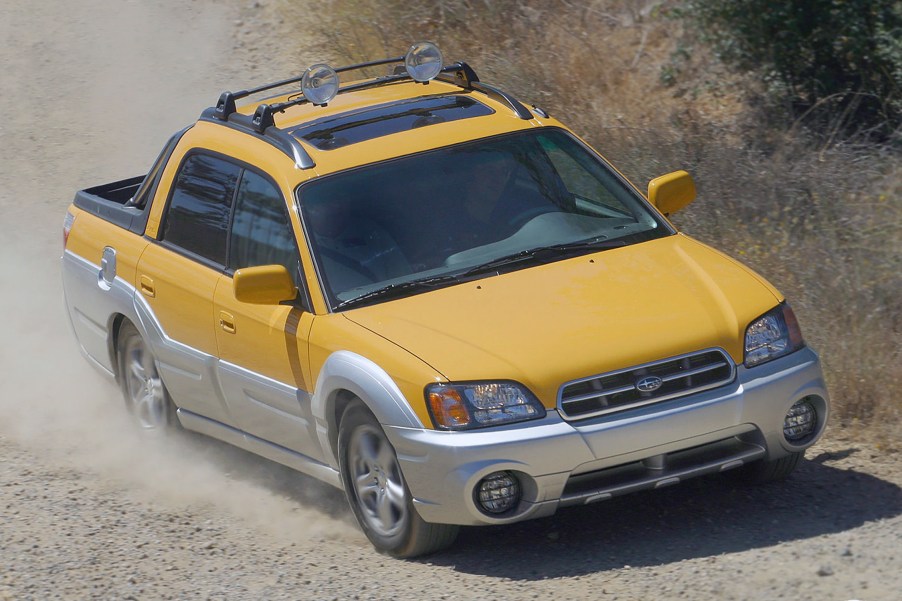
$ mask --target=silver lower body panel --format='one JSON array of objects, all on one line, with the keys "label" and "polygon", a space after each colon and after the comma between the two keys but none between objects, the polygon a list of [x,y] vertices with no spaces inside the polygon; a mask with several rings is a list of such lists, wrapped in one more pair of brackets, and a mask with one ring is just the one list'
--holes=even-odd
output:
[{"label": "silver lower body panel", "polygon": [[305,455],[249,434],[227,425],[191,412],[184,409],[178,409],[177,414],[179,421],[184,428],[222,441],[296,470],[339,488],[343,488],[339,472],[333,468]]},{"label": "silver lower body panel", "polygon": [[[773,460],[804,450],[818,439],[826,424],[829,402],[818,359],[813,351],[807,348],[753,369],[738,367],[736,380],[725,386],[682,398],[586,420],[566,422],[553,410],[544,419],[508,427],[462,432],[444,432],[414,428],[385,427],[395,449],[418,511],[425,521],[469,525],[509,523],[549,515],[562,506],[588,503],[639,490],[659,488],[701,475],[725,471],[760,459]],[[473,493],[480,480],[490,473],[505,470],[513,472],[520,480],[524,498],[515,510],[501,516],[488,516],[477,507]],[[805,397],[813,399],[819,414],[815,433],[800,444],[789,443],[783,436],[783,420],[792,404]]]}]

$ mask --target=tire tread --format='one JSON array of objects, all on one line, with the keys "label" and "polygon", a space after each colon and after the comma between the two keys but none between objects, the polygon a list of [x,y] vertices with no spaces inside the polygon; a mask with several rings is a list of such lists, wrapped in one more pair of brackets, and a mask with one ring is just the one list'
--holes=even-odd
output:
[{"label": "tire tread", "polygon": [[359,514],[354,502],[350,483],[347,479],[347,459],[345,455],[346,440],[350,435],[350,430],[357,424],[368,422],[372,425],[381,427],[375,417],[361,400],[355,399],[349,403],[342,415],[339,426],[339,462],[349,504],[361,528],[375,548],[380,552],[399,558],[412,558],[427,555],[448,547],[453,543],[459,533],[459,525],[429,523],[423,520],[416,511],[412,501],[408,500],[411,517],[408,535],[396,547],[387,547],[371,534]]},{"label": "tire tread", "polygon": [[752,483],[760,484],[783,481],[796,469],[804,456],[804,452],[796,452],[775,460],[759,460],[741,469],[743,476]]}]

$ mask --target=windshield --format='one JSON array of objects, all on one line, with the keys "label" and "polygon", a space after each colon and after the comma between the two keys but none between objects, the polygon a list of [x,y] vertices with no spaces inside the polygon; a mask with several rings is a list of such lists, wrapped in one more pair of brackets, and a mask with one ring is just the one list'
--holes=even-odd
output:
[{"label": "windshield", "polygon": [[645,201],[598,157],[561,129],[545,129],[490,138],[410,156],[331,175],[299,187],[298,201],[308,240],[331,308],[335,309],[418,292],[435,287],[605,249],[621,247],[672,234],[672,230],[646,207]]}]

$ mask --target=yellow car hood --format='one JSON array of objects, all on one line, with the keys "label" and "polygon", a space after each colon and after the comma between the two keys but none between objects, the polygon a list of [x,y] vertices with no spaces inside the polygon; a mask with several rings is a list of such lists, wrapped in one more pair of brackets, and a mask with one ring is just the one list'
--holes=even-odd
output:
[{"label": "yellow car hood", "polygon": [[680,234],[656,240],[499,275],[346,312],[345,317],[409,350],[451,381],[502,379],[519,381],[531,389],[547,407],[554,407],[558,388],[563,382],[716,346],[725,349],[737,363],[742,361],[744,332],[750,322],[783,300],[779,293],[751,270],[706,246]]}]

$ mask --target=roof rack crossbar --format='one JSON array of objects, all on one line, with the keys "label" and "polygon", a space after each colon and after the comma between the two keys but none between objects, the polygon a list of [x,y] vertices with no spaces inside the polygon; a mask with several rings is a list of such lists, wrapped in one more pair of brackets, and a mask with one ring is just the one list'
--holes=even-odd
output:
[{"label": "roof rack crossbar", "polygon": [[299,82],[302,80],[302,76],[282,80],[268,84],[266,84],[245,90],[241,90],[236,92],[226,91],[221,94],[217,102],[213,116],[222,120],[227,120],[230,115],[236,112],[237,109],[235,101],[257,93]]},{"label": "roof rack crossbar", "polygon": [[369,67],[395,63],[403,63],[404,59],[404,55],[399,57],[396,57],[383,59],[350,65],[333,69],[336,73],[340,73]]},{"label": "roof rack crossbar", "polygon": [[[234,92],[226,91],[221,94],[215,106],[211,116],[224,121],[228,120],[231,115],[237,111],[236,101],[257,93],[292,84],[302,82],[302,75]],[[466,63],[458,62],[443,68],[439,78],[449,83],[472,89],[472,83],[480,81],[477,75]],[[381,85],[410,78],[405,71],[369,81],[340,88],[339,93]],[[341,73],[376,66],[400,63],[404,64],[405,56],[399,56],[383,59],[353,64],[334,69],[336,73]],[[304,103],[305,99],[301,99],[273,105],[275,112],[279,112],[291,106]]]},{"label": "roof rack crossbar", "polygon": [[[483,93],[497,101],[507,105],[521,119],[528,120],[532,118],[532,114],[524,105],[502,90],[481,82],[475,72],[467,63],[457,62],[444,67],[438,77],[439,80]],[[210,116],[226,122],[237,110],[236,101],[256,93],[300,82],[304,76],[294,77],[236,92],[227,91],[222,93]],[[276,112],[281,112],[290,107],[306,103],[307,99],[302,96],[297,99],[271,105],[263,104],[256,109],[253,127],[260,133],[274,124],[272,115]],[[405,71],[338,88],[341,93],[412,79]],[[340,73],[388,64],[403,63],[405,56],[395,57],[353,64],[337,68],[335,72]]]},{"label": "roof rack crossbar", "polygon": [[[292,84],[301,82],[304,76],[302,75],[234,92],[228,91],[223,92],[217,102],[213,116],[224,121],[237,110],[236,101],[251,95]],[[401,56],[350,65],[334,69],[338,73],[345,72],[375,66],[403,62],[405,57]]]},{"label": "roof rack crossbar", "polygon": [[[263,103],[257,106],[253,115],[237,113],[236,100],[264,91],[299,82],[303,79],[303,75],[235,92],[222,92],[215,106],[207,109],[201,115],[202,120],[219,122],[259,137],[274,145],[295,160],[296,168],[307,169],[315,166],[315,162],[299,141],[285,131],[275,126],[274,114],[295,106],[310,102],[302,95],[284,102],[272,104]],[[493,86],[481,82],[473,69],[466,62],[457,62],[443,67],[437,79],[460,87],[464,89],[478,91],[507,106],[521,119],[530,120],[533,116],[530,110],[512,96]],[[338,93],[342,93],[379,86],[412,79],[406,71],[396,71],[392,74],[339,87]],[[405,57],[401,56],[345,66],[335,69],[336,73],[395,63],[403,63]]]},{"label": "roof rack crossbar", "polygon": [[[276,82],[259,86],[235,94],[237,98],[242,98],[254,94],[272,89],[299,82],[303,79],[303,75],[301,75]],[[241,94],[241,96],[237,96],[237,94]]]},{"label": "roof rack crossbar", "polygon": [[[412,79],[406,73],[399,75],[391,75],[379,77],[374,79],[344,86],[339,88],[338,92],[339,94],[357,90],[380,86],[390,83]],[[282,112],[288,108],[309,102],[303,95],[298,98],[271,105],[266,105],[274,112]]]},{"label": "roof rack crossbar", "polygon": [[[460,86],[467,89],[476,89],[488,94],[488,92],[473,86],[479,79],[474,70],[465,63],[458,62],[444,67],[438,79],[445,82]],[[338,94],[379,86],[400,81],[411,80],[410,76],[405,72],[375,78],[371,80],[356,83],[339,87]],[[272,105],[261,105],[269,108],[273,113],[282,112],[288,108],[309,102],[304,96]],[[340,72],[370,66],[393,63],[404,59],[401,57],[397,59],[388,59],[344,67],[335,71]],[[510,105],[511,101],[521,107],[523,106],[513,98],[498,90],[489,86],[484,87],[497,91],[496,100],[502,98],[501,94],[510,100],[503,100]]]}]

